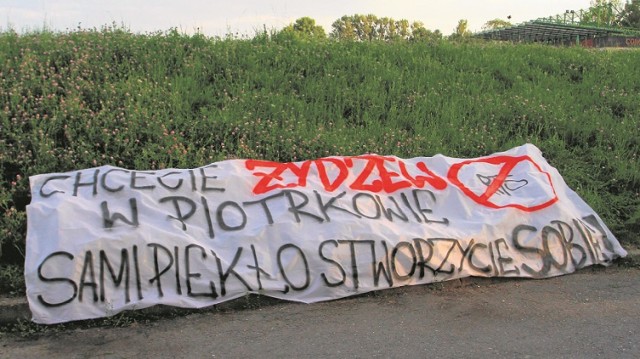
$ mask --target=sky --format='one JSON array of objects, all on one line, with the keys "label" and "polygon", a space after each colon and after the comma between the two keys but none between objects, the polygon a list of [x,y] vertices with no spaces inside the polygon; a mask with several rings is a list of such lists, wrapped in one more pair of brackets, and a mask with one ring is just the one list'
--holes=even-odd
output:
[{"label": "sky", "polygon": [[344,15],[369,14],[413,21],[422,21],[427,29],[438,30],[447,35],[452,33],[460,19],[467,19],[470,31],[479,31],[486,22],[496,18],[505,20],[511,15],[511,22],[515,24],[539,18],[563,13],[567,10],[587,9],[590,5],[590,0],[415,0],[232,0],[153,0],[149,1],[135,0],[0,0],[0,30],[12,29],[19,32],[40,30],[44,28],[56,31],[69,31],[79,28],[92,29],[115,24],[136,33],[151,33],[175,28],[184,33],[190,34],[198,32],[210,36],[223,36],[229,34],[252,36],[263,29],[272,30],[280,29],[303,16],[310,16],[329,33],[333,22]]}]

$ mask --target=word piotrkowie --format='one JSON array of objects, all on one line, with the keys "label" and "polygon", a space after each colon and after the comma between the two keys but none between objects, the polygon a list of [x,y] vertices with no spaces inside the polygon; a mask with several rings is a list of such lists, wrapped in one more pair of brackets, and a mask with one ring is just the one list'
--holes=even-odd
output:
[{"label": "word piotrkowie", "polygon": [[338,298],[386,288],[435,282],[468,276],[541,278],[565,274],[592,264],[607,264],[626,253],[596,213],[567,186],[558,172],[545,161],[537,147],[526,145],[502,153],[475,159],[455,159],[440,155],[408,159],[370,154],[350,157],[331,157],[292,163],[281,163],[258,160],[229,160],[194,169],[139,171],[106,166],[64,173],[44,174],[31,177],[32,202],[27,208],[28,224],[25,272],[28,298],[34,321],[47,324],[108,316],[127,310],[143,308],[158,304],[197,308],[211,305],[253,293],[306,303]]}]

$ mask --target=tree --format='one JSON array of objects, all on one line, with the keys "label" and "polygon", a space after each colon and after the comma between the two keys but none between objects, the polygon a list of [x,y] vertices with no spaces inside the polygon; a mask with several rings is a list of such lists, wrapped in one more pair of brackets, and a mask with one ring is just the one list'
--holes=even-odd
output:
[{"label": "tree", "polygon": [[423,23],[419,21],[416,21],[411,24],[411,40],[420,40],[427,39],[430,31],[425,28]]},{"label": "tree", "polygon": [[442,39],[442,35],[439,30],[431,31],[425,28],[422,22],[417,21],[411,24],[411,35],[410,40],[416,42],[435,42]]},{"label": "tree", "polygon": [[512,23],[508,21],[496,18],[492,20],[488,21],[482,26],[482,30],[486,31],[487,30],[492,30],[512,26]]},{"label": "tree", "polygon": [[464,36],[468,36],[470,35],[470,31],[468,29],[468,21],[465,19],[460,19],[458,23],[455,30],[455,34],[464,37]]},{"label": "tree", "polygon": [[402,19],[396,22],[397,26],[397,33],[398,37],[404,39],[408,39],[410,36],[410,25],[409,21],[405,19]]},{"label": "tree", "polygon": [[353,23],[352,17],[346,16],[346,15],[335,21],[332,25],[332,32],[330,33],[330,37],[341,40],[356,40],[356,34]]},{"label": "tree", "polygon": [[619,16],[619,22],[621,26],[630,27],[637,28],[635,29],[640,29],[640,0],[633,0],[624,4],[624,8],[621,12]]},{"label": "tree", "polygon": [[441,33],[438,31],[432,32],[424,28],[424,24],[420,22],[415,22],[411,23],[406,19],[397,20],[387,17],[379,18],[372,14],[366,15],[361,15],[357,14],[350,16],[344,16],[337,20],[332,25],[332,31],[329,37],[340,40],[376,41],[419,40],[441,38]]},{"label": "tree", "polygon": [[287,34],[302,38],[326,38],[326,34],[323,27],[316,24],[315,20],[309,17],[302,17],[294,21],[296,22],[285,27],[282,31],[283,34]]},{"label": "tree", "polygon": [[468,28],[468,21],[465,19],[460,19],[454,31],[454,32],[449,38],[449,39],[454,40],[458,40],[470,37],[471,36],[471,32]]},{"label": "tree", "polygon": [[621,0],[592,0],[591,5],[587,10],[581,13],[580,18],[580,24],[590,24],[600,26],[613,26],[618,25],[619,15],[622,11],[622,5]]}]

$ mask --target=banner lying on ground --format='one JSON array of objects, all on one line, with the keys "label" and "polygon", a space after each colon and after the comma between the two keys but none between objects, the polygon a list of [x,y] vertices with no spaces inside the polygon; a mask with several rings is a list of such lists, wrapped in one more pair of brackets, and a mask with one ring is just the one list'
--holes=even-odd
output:
[{"label": "banner lying on ground", "polygon": [[595,212],[567,186],[558,172],[545,161],[536,147],[528,144],[493,156],[464,160],[441,156],[402,159],[391,156],[370,155],[325,158],[293,163],[280,163],[257,160],[229,160],[194,169],[180,170],[136,171],[107,166],[64,173],[31,176],[32,203],[28,206],[27,251],[25,269],[28,299],[35,323],[53,323],[108,316],[124,310],[143,308],[158,304],[194,308],[212,305],[251,293],[304,302],[328,300],[385,288],[441,281],[468,276],[545,277],[561,275],[592,264],[606,264],[626,253]]}]

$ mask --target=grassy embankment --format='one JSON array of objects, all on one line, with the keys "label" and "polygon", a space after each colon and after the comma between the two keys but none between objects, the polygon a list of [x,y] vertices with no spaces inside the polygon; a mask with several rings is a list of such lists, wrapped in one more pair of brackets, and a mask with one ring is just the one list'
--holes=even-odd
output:
[{"label": "grassy embankment", "polygon": [[14,277],[21,277],[26,223],[25,208],[29,201],[28,177],[35,174],[65,171],[108,164],[134,169],[189,168],[232,157],[292,161],[331,155],[355,155],[370,152],[408,157],[442,154],[455,157],[481,156],[529,142],[538,146],[569,183],[604,219],[623,244],[640,244],[640,83],[637,79],[640,57],[636,51],[611,52],[569,48],[481,43],[457,44],[446,42],[435,44],[271,41],[266,35],[249,40],[219,40],[175,34],[134,35],[117,29],[60,34],[36,33],[20,36],[10,32],[0,33],[0,215],[0,290],[22,291]]}]

